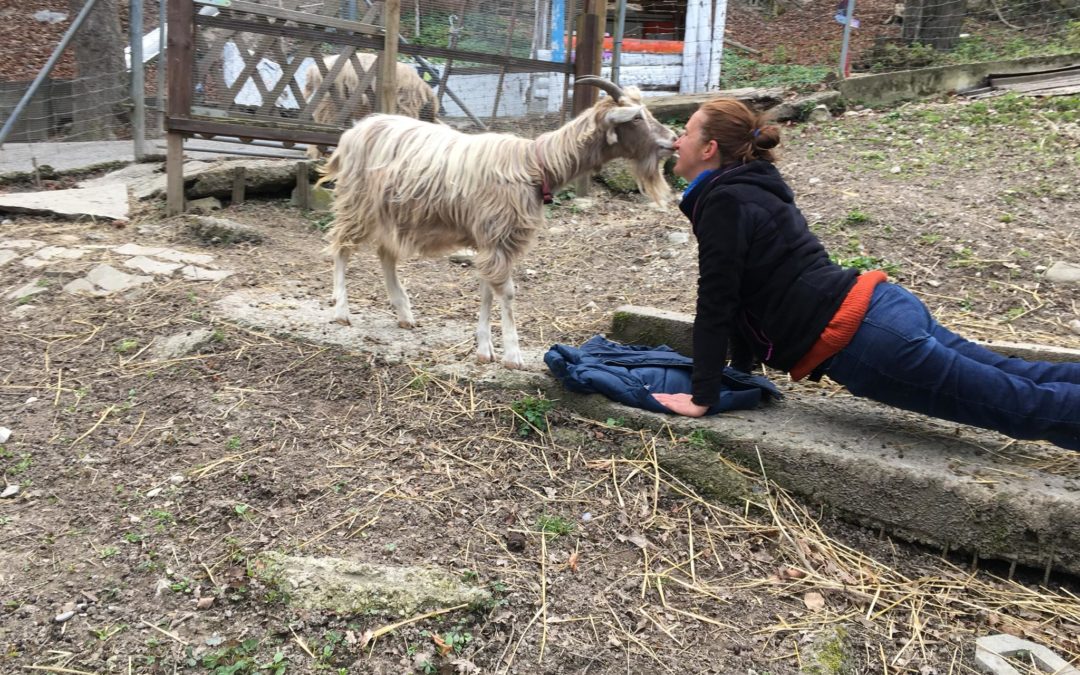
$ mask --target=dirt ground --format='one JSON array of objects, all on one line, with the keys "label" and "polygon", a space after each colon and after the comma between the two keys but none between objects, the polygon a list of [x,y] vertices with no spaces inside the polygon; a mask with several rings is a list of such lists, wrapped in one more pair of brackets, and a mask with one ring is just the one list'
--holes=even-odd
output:
[{"label": "dirt ground", "polygon": [[[332,280],[314,217],[279,201],[251,201],[220,213],[264,234],[263,244],[206,247],[149,204],[127,228],[19,217],[1,234],[62,245],[160,245],[213,254],[217,266],[238,272],[220,283],[174,280],[108,299],[73,298],[58,288],[111,253],[47,268],[47,290],[28,303],[2,300],[0,423],[13,431],[0,457],[5,483],[21,487],[18,496],[0,501],[0,670],[66,673],[767,673],[830,672],[943,674],[974,672],[974,638],[999,631],[1024,636],[1080,660],[1080,604],[1075,580],[1022,569],[1008,582],[1004,566],[969,570],[969,561],[908,545],[833,519],[791,499],[758,476],[756,499],[737,505],[711,504],[655,465],[655,449],[701,439],[629,429],[618,420],[586,420],[532,398],[536,392],[481,390],[431,374],[431,365],[471,359],[472,339],[404,365],[243,325],[215,309],[215,300],[244,288],[328,301]],[[1080,98],[1032,101],[1010,97],[984,102],[947,101],[854,113],[825,124],[786,128],[782,165],[812,226],[839,260],[857,266],[880,266],[923,298],[945,323],[968,336],[1078,347],[1079,290],[1041,278],[1056,260],[1080,262]],[[649,208],[636,196],[597,192],[586,202],[566,200],[550,209],[549,226],[517,272],[520,329],[526,349],[576,343],[607,329],[614,308],[627,303],[691,311],[697,252],[680,213]],[[416,620],[365,644],[363,634],[411,617],[335,615],[292,608],[287,595],[250,577],[247,569],[263,550],[437,567],[493,591],[490,605]],[[442,259],[408,262],[402,270],[420,322],[474,321],[477,285],[469,268]],[[372,255],[364,254],[349,269],[353,315],[391,316]],[[153,340],[204,326],[215,333],[198,352],[174,360],[151,357]],[[41,274],[13,261],[0,268],[5,293]],[[818,389],[798,387],[791,395],[819,395]]]}]

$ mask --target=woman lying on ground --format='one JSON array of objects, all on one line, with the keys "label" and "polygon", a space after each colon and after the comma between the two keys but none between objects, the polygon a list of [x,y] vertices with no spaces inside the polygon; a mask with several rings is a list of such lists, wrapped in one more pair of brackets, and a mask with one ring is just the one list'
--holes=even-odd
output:
[{"label": "woman lying on ground", "polygon": [[795,204],[792,192],[775,167],[772,149],[779,144],[779,130],[737,100],[717,99],[703,104],[688,121],[684,135],[677,140],[675,173],[690,181],[681,204],[699,242],[699,280],[693,336],[694,365],[692,394],[658,394],[654,397],[674,413],[700,417],[714,401],[730,346],[733,367],[748,372],[757,361],[790,373],[793,379],[828,377],[858,396],[943,419],[995,430],[1016,438],[1046,440],[1069,449],[1080,449],[1080,363],[1046,363],[1003,357],[958,336],[938,324],[921,301],[878,271],[863,273],[834,264]]}]

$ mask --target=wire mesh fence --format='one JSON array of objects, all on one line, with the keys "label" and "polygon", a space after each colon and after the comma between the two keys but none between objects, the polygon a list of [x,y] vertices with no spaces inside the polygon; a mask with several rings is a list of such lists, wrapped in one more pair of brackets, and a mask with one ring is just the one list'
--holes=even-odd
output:
[{"label": "wire mesh fence", "polygon": [[[1029,56],[1080,52],[1080,0],[641,0],[611,1],[607,7],[601,73],[641,88],[647,96],[751,86],[816,87],[840,70],[849,75]],[[157,138],[163,127],[165,73],[160,66],[165,18],[163,0],[120,0],[98,0],[68,45],[50,59],[84,4],[31,0],[6,9],[0,30],[0,117],[6,122],[48,60],[56,65],[23,107],[0,152],[26,158],[26,162],[63,168],[72,162],[132,158],[135,137]],[[399,82],[428,87],[423,99],[435,99],[423,112],[462,129],[491,129],[533,136],[558,125],[571,115],[571,69],[583,0],[401,0]],[[352,31],[323,26],[301,38],[203,25],[198,41],[193,103],[206,114],[286,124],[302,117],[311,73],[325,78],[348,46],[340,40]],[[380,4],[365,0],[261,0],[252,4],[381,26]],[[309,121],[323,128],[338,131],[375,106],[373,76],[370,96],[327,85],[334,118]],[[357,45],[351,68],[363,70],[380,50],[377,34],[367,45]],[[201,16],[250,20],[243,12],[198,4]],[[146,103],[145,127],[139,127],[135,102]],[[298,26],[297,21],[271,19],[265,25]],[[140,96],[132,96],[132,78],[141,79]],[[845,28],[851,43],[841,64]],[[104,155],[101,146],[80,144],[115,142]],[[157,143],[147,143],[146,152],[160,152]],[[131,31],[132,15],[141,26]]]},{"label": "wire mesh fence", "polygon": [[[148,108],[145,136],[160,136],[161,123],[158,93],[162,89],[158,75],[158,31],[162,18],[159,0],[97,0],[90,7],[77,3],[48,3],[37,0],[6,10],[0,50],[0,117],[8,131],[2,153],[9,156],[3,167],[9,171],[13,157],[23,161],[20,170],[29,170],[35,165],[47,175],[50,168],[62,169],[114,160],[130,160],[134,157],[135,114],[131,75],[141,68],[144,75],[143,98]],[[132,34],[141,36],[135,53],[143,52],[139,63],[132,65]],[[37,83],[33,97],[24,101],[24,95]],[[132,31],[131,17],[135,16],[140,26]],[[70,30],[78,22],[78,31]]]}]

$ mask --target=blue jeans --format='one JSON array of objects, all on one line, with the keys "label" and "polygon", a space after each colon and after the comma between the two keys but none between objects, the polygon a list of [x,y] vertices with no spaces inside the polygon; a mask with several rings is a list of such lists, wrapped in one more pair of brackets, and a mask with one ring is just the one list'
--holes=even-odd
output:
[{"label": "blue jeans", "polygon": [[1031,362],[1002,356],[964,339],[938,324],[921,301],[903,288],[883,282],[875,288],[869,310],[850,344],[824,364],[822,372],[854,394],[900,408],[947,420],[995,430],[1015,438],[1046,440],[1067,449],[1080,450],[1080,363]]}]

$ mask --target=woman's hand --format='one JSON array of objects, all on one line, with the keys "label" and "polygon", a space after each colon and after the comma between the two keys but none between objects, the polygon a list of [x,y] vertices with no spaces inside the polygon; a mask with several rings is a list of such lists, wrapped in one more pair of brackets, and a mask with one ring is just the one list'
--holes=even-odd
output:
[{"label": "woman's hand", "polygon": [[674,413],[691,417],[702,417],[709,408],[692,403],[692,394],[664,394],[653,394],[653,397],[659,402]]}]

